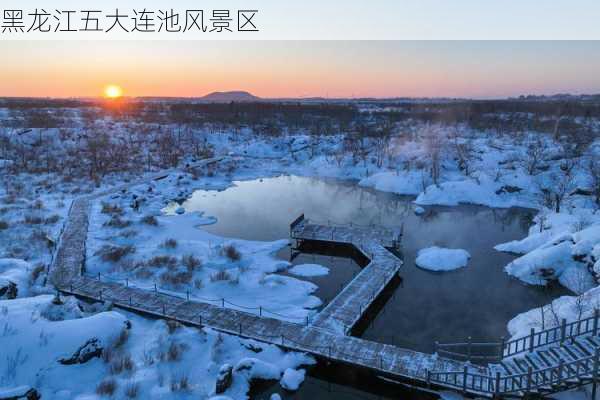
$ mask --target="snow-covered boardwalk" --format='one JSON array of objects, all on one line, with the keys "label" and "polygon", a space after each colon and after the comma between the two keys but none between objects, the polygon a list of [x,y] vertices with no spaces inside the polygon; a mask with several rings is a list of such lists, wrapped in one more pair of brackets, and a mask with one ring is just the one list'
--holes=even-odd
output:
[{"label": "snow-covered boardwalk", "polygon": [[[125,283],[110,282],[85,276],[85,249],[91,204],[97,198],[168,175],[169,171],[99,193],[79,198],[73,202],[52,263],[49,276],[50,281],[60,292],[88,300],[110,303],[117,307],[153,317],[175,320],[190,326],[206,327],[230,334],[279,346],[294,351],[304,352],[320,358],[368,369],[378,374],[417,386],[449,389],[485,397],[518,396],[528,393],[550,393],[589,383],[598,379],[600,370],[600,312],[590,318],[540,332],[531,332],[530,336],[497,345],[500,364],[491,364],[486,367],[348,336],[352,328],[398,272],[403,262],[387,249],[397,247],[401,233],[379,228],[352,226],[345,227],[313,224],[301,217],[291,224],[291,236],[300,241],[314,241],[322,243],[352,245],[370,262],[315,318],[298,324],[268,317],[261,312],[255,314],[226,307],[225,302],[219,305],[196,301],[183,296],[132,287]],[[202,160],[189,168],[195,168],[218,162],[218,158]],[[467,359],[473,355],[469,349]]]},{"label": "snow-covered boardwalk", "polygon": [[[171,172],[167,171],[99,193],[79,198],[73,202],[50,269],[49,281],[63,293],[94,301],[110,302],[116,307],[159,318],[172,319],[191,326],[206,327],[234,335],[280,346],[290,350],[304,352],[326,359],[369,369],[386,376],[407,382],[426,385],[427,371],[455,371],[462,368],[463,363],[390,345],[373,342],[345,335],[369,305],[396,274],[402,262],[384,248],[398,245],[399,233],[381,229],[325,227],[315,230],[312,239],[316,240],[354,244],[371,262],[324,310],[311,321],[292,323],[217,305],[190,300],[156,291],[134,288],[122,283],[109,282],[85,276],[85,249],[91,204],[96,199],[136,185],[164,177]],[[219,159],[208,159],[189,167],[195,168],[219,161]],[[473,366],[468,369],[474,373],[486,374],[486,368]],[[305,235],[312,229],[309,224],[305,224]]]},{"label": "snow-covered boardwalk", "polygon": [[371,261],[315,318],[313,325],[347,335],[379,295],[397,274],[403,262],[389,251],[385,247],[398,247],[401,233],[380,228],[368,228],[357,226],[331,226],[311,223],[301,216],[291,224],[291,236],[298,241],[312,241],[348,244],[352,245]]}]

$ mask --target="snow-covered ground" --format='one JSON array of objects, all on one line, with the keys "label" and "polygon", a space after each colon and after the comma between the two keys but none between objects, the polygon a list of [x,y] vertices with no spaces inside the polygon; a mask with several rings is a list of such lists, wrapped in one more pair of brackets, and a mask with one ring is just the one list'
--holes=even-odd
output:
[{"label": "snow-covered ground", "polygon": [[[514,317],[507,327],[512,336],[528,335],[530,327],[541,329],[561,318],[572,320],[589,314],[600,305],[597,279],[600,275],[600,206],[588,192],[594,184],[586,166],[600,154],[598,139],[574,157],[567,139],[527,131],[515,136],[476,130],[460,125],[449,126],[408,121],[401,123],[383,148],[375,137],[364,139],[365,153],[347,146],[345,133],[315,137],[301,131],[272,136],[255,134],[248,128],[213,135],[211,130],[198,128],[197,137],[215,153],[230,158],[202,174],[184,172],[101,199],[93,204],[86,250],[86,272],[148,288],[158,287],[207,301],[226,299],[232,306],[265,307],[292,320],[312,314],[321,301],[314,296],[315,285],[301,278],[327,274],[322,266],[294,266],[273,256],[289,243],[286,238],[272,242],[257,242],[209,235],[202,227],[217,222],[212,216],[179,210],[176,202],[188,198],[195,189],[226,189],[233,181],[284,174],[351,179],[376,190],[414,196],[416,213],[424,213],[426,205],[480,204],[492,207],[527,207],[540,211],[526,239],[497,245],[495,250],[520,254],[506,269],[507,273],[528,284],[542,285],[554,278],[578,295],[561,297],[549,305]],[[205,398],[214,395],[215,382],[224,363],[233,366],[233,385],[224,395],[234,399],[245,398],[251,378],[284,379],[280,385],[291,387],[301,383],[299,366],[313,362],[306,357],[209,331],[198,331],[119,312],[78,305],[73,299],[65,299],[65,306],[52,305],[51,289],[42,284],[71,201],[77,196],[114,185],[150,172],[140,165],[127,172],[109,171],[100,176],[74,178],[67,173],[4,174],[18,159],[0,162],[0,289],[13,282],[17,288],[17,300],[0,296],[0,358],[15,368],[0,370],[0,386],[33,385],[48,398],[99,398],[97,391],[113,390],[120,399],[135,391],[140,398]],[[126,320],[132,322],[126,339],[109,361],[94,357],[83,364],[63,365],[56,360],[69,356],[93,337],[104,346],[110,346],[121,333]],[[441,254],[440,249],[419,254],[425,258],[435,257],[435,262],[420,262],[421,266],[446,270],[466,265],[468,253]],[[56,151],[78,153],[81,130],[64,131]],[[131,127],[104,119],[96,124],[113,132],[115,144],[129,140]],[[78,380],[65,379],[77,373]],[[432,134],[441,140],[432,143]],[[287,270],[293,276],[278,274]]]}]

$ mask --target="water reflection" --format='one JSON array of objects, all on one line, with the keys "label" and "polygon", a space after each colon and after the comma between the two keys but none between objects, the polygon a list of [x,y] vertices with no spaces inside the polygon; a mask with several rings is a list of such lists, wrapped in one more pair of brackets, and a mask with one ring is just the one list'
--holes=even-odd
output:
[{"label": "water reflection", "polygon": [[[220,235],[253,240],[274,240],[289,237],[289,223],[301,213],[316,220],[344,223],[374,224],[397,228],[404,224],[402,251],[404,263],[397,289],[391,289],[386,301],[358,326],[356,332],[365,338],[431,352],[435,341],[445,342],[462,341],[469,335],[478,340],[495,340],[506,334],[506,323],[518,313],[537,307],[566,292],[558,287],[548,290],[527,286],[509,277],[502,268],[515,257],[494,251],[494,245],[525,237],[532,217],[532,211],[520,209],[495,209],[473,206],[443,207],[427,207],[425,215],[415,216],[411,198],[364,189],[352,183],[291,176],[240,182],[236,182],[236,186],[221,192],[199,190],[183,204],[186,209],[203,211],[218,218],[218,223],[205,229]],[[340,254],[302,254],[293,260],[294,264],[317,263],[330,267],[330,274],[324,277],[306,278],[319,286],[318,296],[327,302],[359,272],[361,266]],[[467,249],[472,256],[467,268],[445,273],[434,273],[417,268],[413,262],[419,249],[432,246]],[[290,398],[308,398],[309,384],[298,393]],[[289,259],[289,249],[279,255]]]}]

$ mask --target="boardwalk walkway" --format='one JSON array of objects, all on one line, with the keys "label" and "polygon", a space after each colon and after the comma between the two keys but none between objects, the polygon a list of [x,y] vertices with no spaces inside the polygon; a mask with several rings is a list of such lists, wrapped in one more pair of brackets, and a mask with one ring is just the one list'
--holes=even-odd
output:
[{"label": "boardwalk walkway", "polygon": [[311,223],[302,216],[291,224],[291,237],[299,241],[314,241],[351,244],[370,261],[362,270],[315,318],[312,324],[347,336],[369,307],[397,274],[403,262],[383,246],[397,247],[400,239],[399,233],[379,228],[369,229],[353,226],[330,226]]},{"label": "boardwalk walkway", "polygon": [[[73,202],[50,269],[49,280],[60,292],[93,301],[111,302],[116,307],[154,317],[175,320],[191,326],[208,327],[222,332],[279,346],[286,349],[303,352],[325,359],[368,369],[380,375],[418,386],[456,390],[472,395],[490,397],[507,396],[520,396],[526,393],[555,392],[596,380],[600,361],[597,314],[593,328],[578,330],[577,341],[573,341],[572,348],[565,348],[566,331],[573,336],[573,328],[561,327],[561,349],[546,350],[556,344],[545,331],[545,340],[535,334],[536,345],[528,345],[529,353],[525,355],[520,340],[500,344],[502,362],[484,366],[348,336],[352,328],[398,272],[403,263],[387,249],[399,246],[400,233],[373,227],[323,225],[311,223],[302,216],[292,223],[291,236],[297,240],[352,245],[370,261],[367,265],[314,319],[297,323],[287,322],[262,313],[256,314],[226,307],[225,303],[217,305],[155,291],[136,288],[123,283],[108,282],[85,276],[85,247],[91,204],[100,197],[157,179],[161,179],[173,171],[167,171],[99,193],[78,198]],[[199,168],[222,160],[214,157],[194,164],[189,168]]]}]

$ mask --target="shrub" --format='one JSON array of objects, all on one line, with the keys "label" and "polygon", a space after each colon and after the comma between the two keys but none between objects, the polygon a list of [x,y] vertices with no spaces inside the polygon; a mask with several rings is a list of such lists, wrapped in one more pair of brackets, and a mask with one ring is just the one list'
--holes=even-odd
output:
[{"label": "shrub", "polygon": [[37,264],[32,270],[30,274],[30,279],[32,283],[36,282],[39,277],[45,270],[45,268],[44,264]]},{"label": "shrub", "polygon": [[178,244],[176,240],[171,238],[169,239],[167,239],[162,245],[162,247],[167,248],[173,249],[177,247]]},{"label": "shrub", "polygon": [[182,256],[182,264],[191,272],[199,268],[202,264],[201,260],[198,258],[194,257],[194,255],[190,254]]},{"label": "shrub", "polygon": [[141,222],[147,225],[156,226],[158,226],[158,221],[155,216],[151,215],[145,215],[141,220]]},{"label": "shrub", "polygon": [[103,261],[116,262],[120,260],[124,257],[135,252],[135,247],[130,245],[124,246],[119,246],[105,245],[95,254],[100,256]]},{"label": "shrub", "polygon": [[136,398],[138,395],[139,390],[139,386],[137,382],[132,382],[128,383],[125,389],[125,396],[129,398]]},{"label": "shrub", "polygon": [[189,380],[188,376],[185,374],[183,374],[179,376],[173,376],[171,377],[170,388],[172,392],[185,391],[189,390],[190,389]]},{"label": "shrub", "polygon": [[0,220],[0,230],[4,230],[8,229],[9,225],[6,221]]},{"label": "shrub", "polygon": [[228,281],[231,279],[231,275],[225,270],[221,270],[219,271],[214,273],[210,275],[211,282],[224,281]]},{"label": "shrub", "polygon": [[117,385],[116,381],[112,378],[108,378],[99,383],[96,388],[96,392],[98,395],[105,396],[112,396],[116,390],[117,386]]},{"label": "shrub", "polygon": [[176,286],[189,283],[192,279],[192,275],[190,271],[174,272],[169,271],[161,274],[161,282],[164,284],[168,284]]},{"label": "shrub", "polygon": [[24,221],[26,224],[33,225],[39,225],[43,223],[44,221],[42,217],[29,214],[24,217]]},{"label": "shrub", "polygon": [[126,354],[113,360],[110,365],[109,370],[111,374],[115,375],[119,374],[124,371],[132,372],[135,368],[135,365],[130,355]]},{"label": "shrub", "polygon": [[156,256],[147,261],[147,265],[153,267],[167,267],[171,269],[176,267],[177,263],[177,258],[170,256],[165,255],[163,256]]},{"label": "shrub", "polygon": [[204,286],[202,279],[198,278],[194,280],[194,287],[197,289],[202,289]]},{"label": "shrub", "polygon": [[131,225],[131,221],[123,219],[119,216],[115,215],[113,215],[108,221],[104,223],[104,227],[105,226],[116,228],[123,228],[127,227]]},{"label": "shrub", "polygon": [[113,205],[109,203],[103,202],[102,201],[102,206],[101,213],[105,214],[122,215],[123,213],[123,209],[117,205]]},{"label": "shrub", "polygon": [[55,214],[49,217],[45,218],[44,223],[47,224],[54,224],[58,222],[60,218],[59,215]]},{"label": "shrub", "polygon": [[241,259],[241,255],[239,251],[236,249],[234,245],[228,245],[223,248],[224,253],[228,259],[229,258],[232,261],[238,261]]}]

